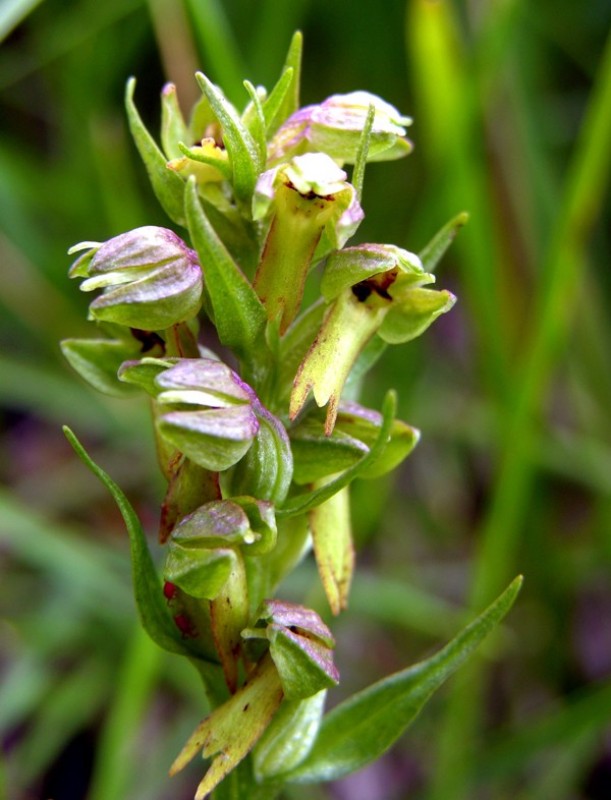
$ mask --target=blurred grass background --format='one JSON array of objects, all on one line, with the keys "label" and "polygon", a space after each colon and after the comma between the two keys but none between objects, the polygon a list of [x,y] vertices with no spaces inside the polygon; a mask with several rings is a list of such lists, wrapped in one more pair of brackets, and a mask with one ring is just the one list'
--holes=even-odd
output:
[{"label": "blurred grass background", "polygon": [[[417,252],[450,215],[465,209],[472,216],[439,270],[438,284],[456,291],[460,304],[418,342],[390,350],[367,384],[365,400],[375,406],[389,384],[400,390],[400,415],[424,432],[420,447],[393,479],[357,485],[354,500],[359,565],[350,612],[335,622],[343,695],[426,655],[450,636],[520,571],[527,578],[520,600],[495,643],[445,689],[388,756],[359,775],[329,786],[290,789],[293,800],[463,800],[474,798],[534,800],[603,800],[611,791],[611,353],[608,188],[611,135],[611,7],[607,0],[490,0],[280,1],[218,0],[1,0],[0,5],[0,490],[0,730],[3,742],[0,797],[7,800],[179,800],[189,798],[201,768],[169,781],[166,768],[205,708],[195,676],[179,660],[158,652],[137,629],[131,598],[126,536],[110,500],[72,454],[59,427],[68,422],[133,500],[148,529],[154,531],[160,495],[145,405],[96,396],[62,363],[58,340],[92,333],[84,320],[85,300],[66,278],[68,246],[85,239],[101,240],[140,224],[165,224],[126,131],[121,99],[127,76],[138,77],[136,100],[147,122],[156,130],[160,87],[168,77],[177,83],[186,108],[195,95],[194,69],[203,69],[240,106],[246,101],[241,79],[272,86],[295,27],[305,34],[303,104],[360,87],[379,94],[413,117],[414,153],[405,161],[368,167],[360,240],[392,242]],[[313,579],[307,564],[290,588],[297,593]],[[307,599],[324,607],[319,591]]]}]

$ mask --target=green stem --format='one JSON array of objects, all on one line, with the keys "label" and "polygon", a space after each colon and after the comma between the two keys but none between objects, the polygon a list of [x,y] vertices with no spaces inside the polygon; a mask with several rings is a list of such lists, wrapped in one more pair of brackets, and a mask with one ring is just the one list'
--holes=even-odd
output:
[{"label": "green stem", "polygon": [[189,358],[198,358],[200,355],[196,336],[187,323],[183,322],[168,328],[165,333],[166,349],[166,356],[170,357]]}]

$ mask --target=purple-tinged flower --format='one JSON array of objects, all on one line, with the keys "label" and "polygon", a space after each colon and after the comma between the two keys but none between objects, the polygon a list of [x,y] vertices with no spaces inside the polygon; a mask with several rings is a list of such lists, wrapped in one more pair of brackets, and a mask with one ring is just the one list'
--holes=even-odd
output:
[{"label": "purple-tinged flower", "polygon": [[367,161],[393,160],[407,155],[412,149],[412,144],[406,137],[406,127],[412,123],[411,118],[401,115],[395,107],[369,92],[356,91],[345,95],[333,95],[320,104],[308,106],[300,109],[287,119],[275,135],[268,148],[268,159],[270,163],[276,163],[298,153],[313,151],[324,152],[341,163],[354,163],[370,106],[375,108]]},{"label": "purple-tinged flower", "polygon": [[103,290],[89,305],[90,319],[115,323],[142,330],[161,330],[193,318],[201,308],[202,274],[197,255],[171,230],[154,226],[144,226],[117,236],[103,243],[84,242],[70,249],[69,254],[87,250],[72,266],[69,272],[70,277],[85,277],[80,288],[84,291]]},{"label": "purple-tinged flower", "polygon": [[209,470],[218,471],[227,469],[241,459],[250,447],[259,429],[259,424],[252,406],[253,391],[231,369],[221,362],[210,359],[182,359],[172,367],[161,372],[154,381],[159,391],[156,398],[158,407],[157,426],[161,435],[194,462]]}]

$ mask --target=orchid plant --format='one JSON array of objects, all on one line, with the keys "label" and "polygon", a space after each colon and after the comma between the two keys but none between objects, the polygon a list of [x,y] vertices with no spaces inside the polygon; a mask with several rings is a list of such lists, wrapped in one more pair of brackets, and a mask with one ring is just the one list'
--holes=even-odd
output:
[{"label": "orchid plant", "polygon": [[[167,485],[160,512],[159,539],[165,546],[163,564],[155,565],[140,523],[122,491],[90,457],[69,429],[65,432],[77,453],[112,493],[124,517],[130,540],[135,594],[142,625],[158,646],[187,658],[200,673],[210,709],[172,765],[171,774],[181,769],[199,752],[211,762],[195,792],[195,798],[274,798],[287,783],[329,781],[359,769],[391,747],[436,688],[459,666],[509,609],[519,589],[519,579],[457,638],[430,659],[379,681],[325,713],[325,696],[339,681],[332,632],[316,611],[283,599],[283,582],[312,551],[331,614],[338,615],[348,604],[355,559],[351,535],[349,493],[352,480],[375,478],[395,468],[418,444],[419,431],[395,418],[396,395],[389,391],[379,412],[358,403],[361,380],[389,344],[403,344],[420,335],[456,302],[450,291],[433,289],[435,266],[467,217],[464,213],[449,221],[419,255],[389,244],[349,243],[364,216],[361,200],[366,163],[403,157],[412,149],[405,131],[411,120],[379,98],[363,91],[333,96],[316,105],[299,107],[301,36],[294,35],[278,84],[270,92],[245,81],[248,102],[240,113],[202,73],[196,76],[203,94],[185,121],[172,84],[162,90],[160,147],[145,128],[134,103],[134,79],[127,84],[126,105],[130,128],[158,199],[175,229],[144,226],[101,243],[85,241],[70,250],[79,255],[69,271],[93,297],[88,314],[100,333],[96,338],[63,341],[66,359],[94,388],[116,395],[145,394],[151,401],[159,466]],[[305,284],[318,281],[320,299],[304,308]]]}]

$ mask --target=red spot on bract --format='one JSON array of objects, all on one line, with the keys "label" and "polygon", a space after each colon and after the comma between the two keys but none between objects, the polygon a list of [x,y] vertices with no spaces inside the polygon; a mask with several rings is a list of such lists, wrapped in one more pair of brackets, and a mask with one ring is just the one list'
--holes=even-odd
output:
[{"label": "red spot on bract", "polygon": [[196,638],[198,635],[197,631],[191,620],[184,614],[179,614],[174,617],[174,622],[184,638]]},{"label": "red spot on bract", "polygon": [[176,585],[169,581],[165,581],[163,587],[163,593],[165,597],[169,602],[175,599],[177,594],[178,590]]}]

